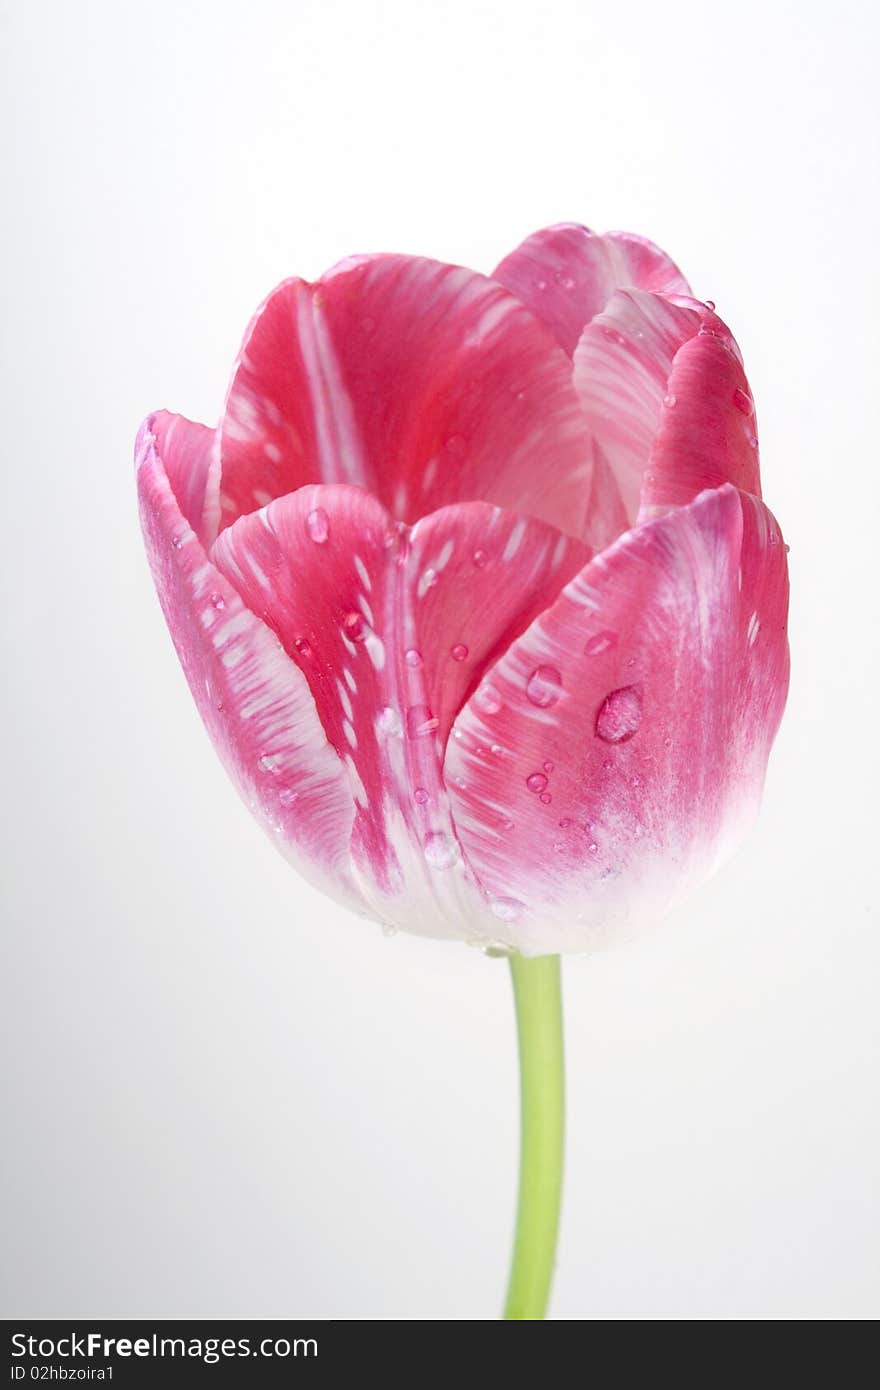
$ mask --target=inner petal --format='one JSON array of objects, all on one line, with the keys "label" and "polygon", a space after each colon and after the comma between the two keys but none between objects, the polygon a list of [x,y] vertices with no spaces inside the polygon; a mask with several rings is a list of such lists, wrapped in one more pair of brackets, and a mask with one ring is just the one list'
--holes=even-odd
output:
[{"label": "inner petal", "polygon": [[528,513],[572,535],[582,535],[590,488],[590,467],[582,416],[566,356],[549,333],[518,300],[493,280],[462,268],[406,256],[369,256],[347,261],[313,285],[297,279],[285,282],[270,296],[248,330],[232,381],[220,430],[222,469],[222,526],[309,482],[348,483],[371,491],[396,519],[409,523],[455,501],[480,499]]}]

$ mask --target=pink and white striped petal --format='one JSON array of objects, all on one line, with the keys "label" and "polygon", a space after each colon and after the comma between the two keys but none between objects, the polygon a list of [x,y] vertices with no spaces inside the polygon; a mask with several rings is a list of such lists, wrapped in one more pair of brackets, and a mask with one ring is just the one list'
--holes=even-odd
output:
[{"label": "pink and white striped petal", "polygon": [[684,888],[710,871],[756,812],[770,747],[784,707],[788,676],[786,635],[787,585],[785,551],[775,522],[761,502],[726,485],[621,537],[609,550],[595,557],[485,676],[493,691],[491,705],[472,697],[457,719],[444,764],[458,839],[498,918],[500,938],[528,954],[592,948],[611,935],[628,935],[661,915]]},{"label": "pink and white striped petal", "polygon": [[583,533],[590,479],[583,420],[565,355],[544,327],[495,281],[467,270],[420,258],[383,255],[351,258],[312,285],[298,279],[285,282],[268,299],[248,329],[232,381],[221,428],[223,526],[306,483],[346,483],[370,490],[397,519],[409,523],[452,502],[480,499],[528,513],[578,537]]},{"label": "pink and white striped petal", "polygon": [[[141,519],[150,566],[170,633],[198,709],[218,752],[241,795],[285,855],[317,887],[359,911],[364,906],[349,869],[349,846],[355,808],[345,770],[324,732],[305,678],[283,651],[274,633],[244,605],[237,591],[209,560],[192,523],[183,513],[171,481],[173,477],[197,520],[200,513],[199,488],[186,489],[186,477],[204,479],[210,467],[212,433],[175,416],[150,417],[140,429],[135,450]],[[200,438],[204,454],[195,457]]]},{"label": "pink and white striped petal", "polygon": [[671,259],[649,240],[629,233],[613,232],[601,236],[578,224],[563,223],[535,232],[501,262],[492,275],[547,325],[565,351],[571,356],[586,324],[604,309],[614,290],[631,287],[672,294],[691,294],[687,282]]},{"label": "pink and white striped petal", "polygon": [[[750,395],[736,344],[720,318],[697,301],[632,290],[614,292],[606,308],[585,327],[574,354],[574,380],[587,420],[597,477],[603,465],[615,479],[627,524],[634,524],[643,506],[649,516],[666,506],[687,503],[702,490],[729,482],[760,495],[756,442]],[[597,526],[595,514],[589,528],[592,541],[606,542],[614,536]]]},{"label": "pink and white striped petal", "polygon": [[584,547],[539,522],[479,502],[444,508],[409,528],[394,521],[378,501],[359,488],[338,484],[306,487],[240,519],[220,535],[212,551],[215,562],[251,609],[263,615],[308,680],[326,734],[349,770],[357,809],[351,850],[362,888],[381,921],[436,936],[460,936],[465,922],[483,907],[455,836],[440,766],[452,718],[487,666],[551,602],[588,556]]},{"label": "pink and white striped petal", "polygon": [[167,411],[157,411],[150,419],[150,429],[155,441],[155,450],[161,460],[182,516],[192,528],[202,545],[207,547],[216,535],[219,516],[219,443],[214,430]]}]

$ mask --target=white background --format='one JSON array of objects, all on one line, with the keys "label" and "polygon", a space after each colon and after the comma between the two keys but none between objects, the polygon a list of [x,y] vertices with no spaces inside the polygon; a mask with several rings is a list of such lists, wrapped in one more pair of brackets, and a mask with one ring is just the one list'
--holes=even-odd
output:
[{"label": "white background", "polygon": [[201,728],[158,610],[139,539],[130,459],[136,425],[161,405],[213,422],[244,324],[266,291],[291,272],[312,276],[349,251],[404,250],[489,268],[528,231],[557,219],[641,231],[665,246],[738,334],[759,408],[765,493],[791,543],[793,686],[757,832],[732,863],[653,939],[565,965],[569,1074],[568,1180],[554,1310],[558,1318],[868,1318],[878,1310],[878,765],[877,520],[878,122],[875,18],[866,0],[739,3],[385,3],[333,0],[126,4],[3,3],[3,349],[6,815],[4,846],[10,1091],[5,1110],[7,1316],[282,1316],[494,1318],[502,1292],[513,1211],[517,1129],[515,1049],[506,965],[462,947],[382,934],[319,898],[296,879],[239,805]]}]

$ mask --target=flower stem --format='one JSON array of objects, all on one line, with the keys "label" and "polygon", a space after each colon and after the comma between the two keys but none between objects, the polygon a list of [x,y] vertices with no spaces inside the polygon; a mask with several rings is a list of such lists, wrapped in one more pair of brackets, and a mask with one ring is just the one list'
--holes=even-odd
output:
[{"label": "flower stem", "polygon": [[504,1318],[508,1320],[540,1320],[544,1318],[552,1280],[559,1222],[564,1144],[564,1056],[559,956],[526,958],[514,954],[510,960],[515,999],[519,1046],[521,1089],[521,1132],[519,1193],[515,1239]]}]

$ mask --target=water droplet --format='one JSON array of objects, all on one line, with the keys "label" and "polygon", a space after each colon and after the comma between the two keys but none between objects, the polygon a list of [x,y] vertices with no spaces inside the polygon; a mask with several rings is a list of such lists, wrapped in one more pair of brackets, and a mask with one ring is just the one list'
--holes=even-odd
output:
[{"label": "water droplet", "polygon": [[593,854],[596,854],[598,851],[598,845],[595,841],[591,841],[588,846],[588,851]]},{"label": "water droplet", "polygon": [[351,642],[363,642],[368,635],[369,629],[363,616],[359,611],[353,610],[345,615],[342,625],[345,635]]},{"label": "water droplet", "polygon": [[586,656],[598,656],[613,648],[617,641],[617,635],[613,631],[603,630],[592,637],[585,643],[584,652]]},{"label": "water droplet", "polygon": [[267,754],[262,754],[258,760],[258,764],[261,770],[268,772],[276,772],[280,760],[275,756]]},{"label": "water droplet", "polygon": [[493,755],[499,756],[503,753],[503,749],[501,745],[497,743],[493,743],[490,750]]},{"label": "water droplet", "polygon": [[176,550],[180,550],[184,543],[184,535],[175,535],[172,539],[172,545]]},{"label": "water droplet", "polygon": [[431,733],[439,727],[439,721],[427,705],[419,704],[410,707],[407,711],[406,721],[407,725],[407,731],[410,737],[420,737]]},{"label": "water droplet", "polygon": [[439,832],[431,832],[426,836],[424,844],[424,853],[427,863],[433,868],[440,870],[450,867],[456,860],[458,853],[455,841],[445,833]]},{"label": "water droplet", "polygon": [[619,743],[627,741],[636,734],[642,721],[642,698],[637,686],[626,686],[610,692],[606,697],[597,714],[595,730],[598,737],[608,743]]},{"label": "water droplet", "polygon": [[407,665],[412,668],[418,668],[422,663],[422,657],[421,652],[416,649],[410,648],[405,653],[405,660]]},{"label": "water droplet", "polygon": [[299,799],[299,793],[291,788],[282,788],[279,793],[279,802],[283,805],[288,807],[293,805]]},{"label": "water droplet", "polygon": [[754,407],[752,399],[747,393],[737,386],[733,393],[733,404],[742,414],[748,417],[752,415]]},{"label": "water droplet", "polygon": [[463,662],[467,657],[469,653],[469,649],[465,644],[457,643],[451,649],[451,654],[454,660],[458,662]]},{"label": "water droplet", "polygon": [[544,792],[540,795],[540,799],[541,803],[547,805],[552,802],[552,794]]},{"label": "water droplet", "polygon": [[437,571],[430,567],[425,570],[421,576],[418,587],[418,591],[421,596],[430,589],[436,586],[439,577]]},{"label": "water droplet", "polygon": [[299,636],[294,639],[293,645],[296,652],[305,659],[310,659],[313,654],[313,650],[309,642],[305,637]]},{"label": "water droplet", "polygon": [[327,540],[330,528],[328,515],[323,508],[318,507],[309,512],[306,519],[306,529],[309,536],[314,543],[323,544]]},{"label": "water droplet", "polygon": [[376,729],[379,736],[384,737],[397,737],[402,735],[403,729],[398,711],[393,706],[384,706],[376,720]]},{"label": "water droplet", "polygon": [[514,821],[508,817],[502,817],[498,822],[498,827],[505,831],[511,831],[514,827]]},{"label": "water droplet", "polygon": [[779,538],[777,532],[771,528],[768,535],[768,541],[771,546],[777,544]]},{"label": "water droplet", "polygon": [[511,898],[497,898],[491,902],[491,912],[501,921],[513,921],[518,919],[524,910],[524,905],[518,900]]},{"label": "water droplet", "polygon": [[570,827],[572,823],[570,817],[564,817],[558,821],[560,829],[566,829]]},{"label": "water droplet", "polygon": [[754,434],[750,434],[747,439],[749,446],[754,449],[757,449],[758,445],[758,437]]},{"label": "water droplet", "polygon": [[575,288],[576,281],[569,275],[557,272],[555,277],[558,284],[564,289],[571,290]]},{"label": "water droplet", "polygon": [[223,611],[226,606],[225,598],[220,594],[215,592],[210,595],[210,602],[213,608],[218,611]]},{"label": "water droplet", "polygon": [[547,288],[547,281],[544,279],[538,279],[535,283],[536,288],[540,291],[544,292]]},{"label": "water droplet", "polygon": [[663,405],[670,409],[675,407],[677,398],[674,393],[666,393],[663,398]]},{"label": "water droplet", "polygon": [[556,704],[560,698],[562,683],[561,675],[557,669],[548,665],[542,665],[533,670],[527,681],[526,690],[527,697],[532,704],[540,708],[549,708]]},{"label": "water droplet", "polygon": [[716,305],[714,301],[710,299],[706,299],[705,304],[706,308],[714,312]]},{"label": "water droplet", "polygon": [[496,714],[501,708],[502,702],[497,690],[490,684],[484,684],[478,688],[474,698],[480,709],[487,714]]},{"label": "water droplet", "polygon": [[486,551],[482,549],[477,549],[472,555],[473,564],[478,568],[482,568],[486,565],[488,558]]},{"label": "water droplet", "polygon": [[554,762],[547,760],[549,761],[544,761],[543,766],[545,772],[549,774],[553,772],[554,768]]},{"label": "water droplet", "polygon": [[539,772],[535,772],[526,777],[526,785],[529,790],[534,793],[542,793],[547,786],[548,780],[545,774]]},{"label": "water droplet", "polygon": [[626,340],[623,334],[609,326],[604,325],[602,330],[606,339],[619,346],[625,345]]},{"label": "water droplet", "polygon": [[422,787],[417,787],[414,792],[414,799],[418,804],[423,805],[427,803],[429,798],[426,789]]}]

